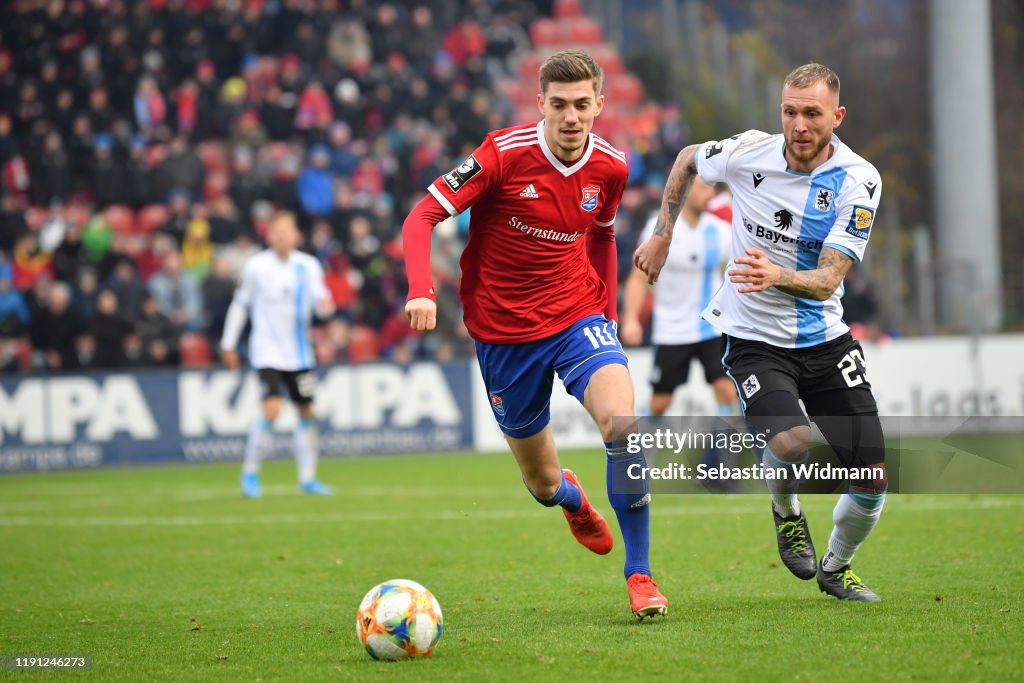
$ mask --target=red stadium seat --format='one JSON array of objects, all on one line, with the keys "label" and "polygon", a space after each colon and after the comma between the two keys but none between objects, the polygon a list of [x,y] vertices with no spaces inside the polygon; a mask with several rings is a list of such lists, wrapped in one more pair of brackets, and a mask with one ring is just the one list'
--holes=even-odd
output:
[{"label": "red stadium seat", "polygon": [[594,19],[587,17],[573,17],[560,20],[567,29],[564,33],[569,43],[581,45],[599,45],[605,42],[603,31],[599,23]]},{"label": "red stadium seat", "polygon": [[363,325],[356,325],[351,330],[348,351],[348,359],[350,363],[357,363],[379,359],[381,351],[381,345],[377,333],[370,327]]},{"label": "red stadium seat", "polygon": [[522,78],[530,80],[532,82],[536,82],[540,68],[543,62],[543,57],[539,54],[535,52],[530,52],[523,55],[519,62],[519,73]]},{"label": "red stadium seat", "polygon": [[194,333],[184,333],[180,340],[180,346],[181,362],[184,367],[203,367],[211,365],[214,361],[214,357],[208,341],[205,336]]},{"label": "red stadium seat", "polygon": [[617,106],[640,103],[644,97],[644,93],[642,84],[638,78],[628,73],[623,73],[609,80],[608,87],[608,98]]},{"label": "red stadium seat", "polygon": [[555,0],[553,11],[555,17],[575,17],[583,15],[583,8],[580,0]]},{"label": "red stadium seat", "polygon": [[170,217],[170,213],[166,206],[162,204],[151,204],[142,208],[138,214],[136,227],[139,232],[144,233],[149,233],[154,231],[163,225]]},{"label": "red stadium seat", "polygon": [[594,59],[600,64],[606,76],[614,76],[625,72],[625,67],[621,57],[618,52],[613,46],[605,44],[592,47],[589,51]]},{"label": "red stadium seat", "polygon": [[134,213],[129,207],[121,205],[113,205],[106,208],[103,213],[105,219],[114,231],[118,233],[130,233],[134,231],[135,227],[135,217]]},{"label": "red stadium seat", "polygon": [[559,23],[554,20],[546,18],[542,18],[533,22],[530,31],[530,35],[532,43],[536,47],[555,45],[562,42],[561,32]]}]

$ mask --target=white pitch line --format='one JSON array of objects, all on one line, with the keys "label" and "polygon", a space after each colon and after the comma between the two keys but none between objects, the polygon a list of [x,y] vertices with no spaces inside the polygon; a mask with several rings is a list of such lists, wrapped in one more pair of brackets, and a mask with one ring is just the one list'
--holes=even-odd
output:
[{"label": "white pitch line", "polygon": [[[549,513],[539,508],[526,507],[519,509],[476,509],[468,511],[449,510],[414,514],[400,514],[380,512],[286,514],[269,514],[256,512],[252,514],[211,516],[185,515],[180,516],[70,517],[0,517],[0,527],[168,527],[297,524],[334,524],[358,522],[453,521],[482,521],[539,518]],[[887,507],[886,514],[899,514],[907,512],[922,512],[1011,508],[1024,507],[1024,497],[989,499],[981,498],[958,501],[948,501],[937,499],[909,502],[899,501]],[[660,517],[763,514],[766,506],[762,500],[744,505],[736,505],[739,496],[732,496],[728,505],[700,503],[657,509],[652,513]]]}]

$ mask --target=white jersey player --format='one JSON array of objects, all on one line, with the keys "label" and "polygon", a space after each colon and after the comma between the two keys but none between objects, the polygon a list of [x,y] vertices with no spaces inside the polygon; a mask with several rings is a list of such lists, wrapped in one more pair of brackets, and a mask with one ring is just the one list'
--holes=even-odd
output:
[{"label": "white jersey player", "polygon": [[251,257],[244,265],[240,283],[227,315],[221,345],[224,361],[232,370],[240,367],[236,347],[248,315],[252,323],[249,343],[251,364],[258,371],[262,395],[262,416],[252,424],[246,445],[242,476],[242,493],[247,497],[256,498],[262,495],[259,474],[262,451],[266,449],[274,422],[280,414],[282,391],[286,388],[301,417],[294,433],[294,445],[301,491],[306,493],[323,495],[332,493],[330,488],[316,480],[315,421],[312,408],[315,380],[312,370],[315,360],[309,334],[314,311],[326,316],[333,313],[333,301],[325,285],[322,268],[316,258],[296,250],[300,236],[293,214],[281,212],[273,218],[268,228],[267,239],[269,248]]},{"label": "white jersey player", "polygon": [[[844,600],[871,601],[880,600],[849,568],[855,552],[873,529],[881,513],[887,486],[884,437],[866,372],[863,351],[842,320],[842,281],[849,268],[864,255],[881,193],[881,180],[874,167],[847,147],[834,133],[847,112],[839,103],[840,79],[831,69],[816,63],[795,68],[785,80],[781,100],[782,136],[750,131],[726,139],[688,147],[678,155],[668,178],[660,216],[652,237],[638,248],[633,261],[654,282],[664,266],[681,201],[697,173],[707,182],[727,181],[733,195],[733,257],[725,284],[705,310],[703,317],[726,335],[723,363],[738,389],[746,419],[756,431],[769,437],[763,463],[778,475],[767,478],[780,556],[791,572],[803,580],[816,577],[820,590]],[[842,463],[862,475],[850,480],[833,513],[835,524],[826,554],[818,562],[798,497],[794,465],[807,459],[811,433],[808,416],[813,419]]]},{"label": "white jersey player", "polygon": [[[723,283],[723,266],[730,256],[731,235],[729,223],[704,210],[715,195],[714,187],[698,179],[694,181],[679,215],[672,238],[672,248],[654,290],[653,318],[651,325],[651,341],[656,347],[651,379],[652,391],[650,414],[656,416],[663,415],[671,402],[673,391],[687,381],[691,362],[695,358],[702,364],[706,380],[713,387],[719,414],[734,414],[737,401],[734,385],[726,376],[721,361],[721,333],[699,316]],[[647,291],[646,276],[635,268],[626,282],[620,336],[625,344],[638,345],[642,338],[640,313]],[[641,235],[642,242],[652,235],[657,219],[655,214],[648,222]]]}]

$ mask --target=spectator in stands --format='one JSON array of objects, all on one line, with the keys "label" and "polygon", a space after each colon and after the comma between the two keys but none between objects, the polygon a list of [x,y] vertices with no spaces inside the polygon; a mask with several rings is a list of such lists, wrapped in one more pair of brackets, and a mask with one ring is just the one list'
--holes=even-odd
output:
[{"label": "spectator in stands", "polygon": [[177,327],[172,320],[161,312],[156,298],[147,293],[142,300],[135,326],[135,331],[141,341],[143,348],[143,358],[149,363],[157,365],[176,365],[180,363],[180,334]]},{"label": "spectator in stands", "polygon": [[223,328],[238,280],[238,275],[232,272],[232,264],[225,256],[219,255],[214,258],[213,265],[209,275],[202,283],[202,295],[206,314],[204,324],[204,332],[212,348],[217,348],[223,332]]},{"label": "spectator in stands", "polygon": [[121,257],[117,261],[109,278],[106,282],[106,288],[114,294],[119,304],[119,313],[127,319],[133,320],[147,292],[138,273],[135,261],[128,257]]},{"label": "spectator in stands", "polygon": [[252,256],[259,252],[261,248],[253,239],[253,235],[247,231],[240,231],[232,243],[221,250],[218,257],[226,263],[229,276],[234,282],[238,283],[245,262]]},{"label": "spectator in stands", "polygon": [[167,316],[181,329],[189,331],[199,331],[202,325],[202,304],[200,287],[194,277],[182,270],[182,259],[179,253],[172,252],[166,255],[162,267],[149,281],[149,290],[157,301],[159,310]]},{"label": "spectator in stands", "polygon": [[21,336],[28,328],[30,321],[30,312],[22,292],[13,288],[13,273],[11,267],[5,263],[0,263],[0,338],[14,337]]},{"label": "spectator in stands", "polygon": [[126,177],[123,166],[114,156],[112,135],[106,133],[100,133],[94,136],[94,145],[95,149],[91,173],[93,202],[97,209],[102,209],[114,204],[126,203]]},{"label": "spectator in stands", "polygon": [[189,224],[182,245],[182,269],[200,282],[206,277],[212,265],[213,259],[213,249],[210,239],[210,224],[205,218],[195,218]]},{"label": "spectator in stands", "polygon": [[16,198],[13,194],[5,193],[0,197],[0,253],[11,254],[16,243],[22,236],[28,233],[29,229],[24,216],[24,212],[19,206]]},{"label": "spectator in stands", "polygon": [[72,171],[69,158],[60,134],[56,131],[52,130],[45,135],[43,151],[33,173],[32,182],[34,198],[38,204],[50,204],[54,199],[65,201],[69,198],[72,188]]},{"label": "spectator in stands", "polygon": [[128,205],[137,210],[154,201],[152,168],[146,156],[146,141],[141,135],[133,135],[130,141],[129,155],[125,163],[125,183],[123,199]]},{"label": "spectator in stands", "polygon": [[[135,118],[137,127],[142,136],[147,139],[152,139],[163,125],[166,114],[166,104],[154,78],[147,75],[140,78],[133,102]],[[189,130],[182,130],[181,134],[187,134]]]},{"label": "spectator in stands", "polygon": [[52,261],[50,255],[41,250],[34,234],[26,234],[19,239],[14,248],[13,255],[13,286],[22,291],[31,289],[39,278],[44,277],[52,280],[53,274]]},{"label": "spectator in stands", "polygon": [[326,216],[333,210],[333,180],[329,170],[330,156],[328,146],[321,144],[317,144],[310,150],[309,163],[299,176],[296,188],[298,197],[302,210],[307,216],[314,217]]},{"label": "spectator in stands", "polygon": [[253,205],[257,200],[267,195],[270,187],[270,178],[265,168],[256,168],[253,150],[247,147],[239,147],[234,150],[232,161],[232,174],[228,193],[237,210],[244,216],[249,215]]},{"label": "spectator in stands", "polygon": [[172,140],[165,159],[158,167],[156,173],[157,196],[167,196],[172,189],[183,188],[189,192],[192,197],[201,197],[206,175],[206,170],[201,160],[194,150],[189,146],[187,138],[183,135],[176,135]]},{"label": "spectator in stands", "polygon": [[45,305],[31,320],[30,332],[33,348],[32,364],[35,369],[66,370],[78,367],[75,341],[84,328],[82,319],[71,309],[71,287],[64,282],[55,282],[50,285]]},{"label": "spectator in stands", "polygon": [[93,366],[101,368],[117,368],[126,366],[128,362],[125,347],[128,336],[134,333],[133,325],[127,318],[120,314],[117,296],[110,289],[105,289],[99,295],[97,309],[87,322],[86,333],[95,340],[96,348]]},{"label": "spectator in stands", "polygon": [[209,210],[210,242],[217,246],[230,244],[242,229],[237,209],[229,196],[225,195],[208,202]]},{"label": "spectator in stands", "polygon": [[168,206],[170,213],[168,220],[160,227],[159,231],[174,238],[179,244],[184,238],[188,225],[192,218],[192,203],[189,191],[183,187],[176,187],[168,195]]},{"label": "spectator in stands", "polygon": [[100,291],[98,278],[94,270],[90,268],[83,268],[79,273],[76,286],[73,292],[73,307],[76,314],[83,320],[87,320],[96,312]]}]

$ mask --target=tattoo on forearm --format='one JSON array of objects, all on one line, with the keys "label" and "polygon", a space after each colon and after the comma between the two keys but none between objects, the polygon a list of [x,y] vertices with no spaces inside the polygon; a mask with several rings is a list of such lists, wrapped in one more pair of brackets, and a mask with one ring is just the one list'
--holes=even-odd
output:
[{"label": "tattoo on forearm", "polygon": [[838,250],[826,246],[821,252],[817,269],[805,271],[794,271],[790,269],[782,269],[775,287],[780,290],[792,296],[822,300],[828,299],[835,291],[853,263],[853,259]]},{"label": "tattoo on forearm", "polygon": [[666,183],[661,210],[652,234],[671,239],[676,221],[696,173],[694,161],[694,155],[697,149],[697,145],[691,145],[680,152],[673,165]]}]

